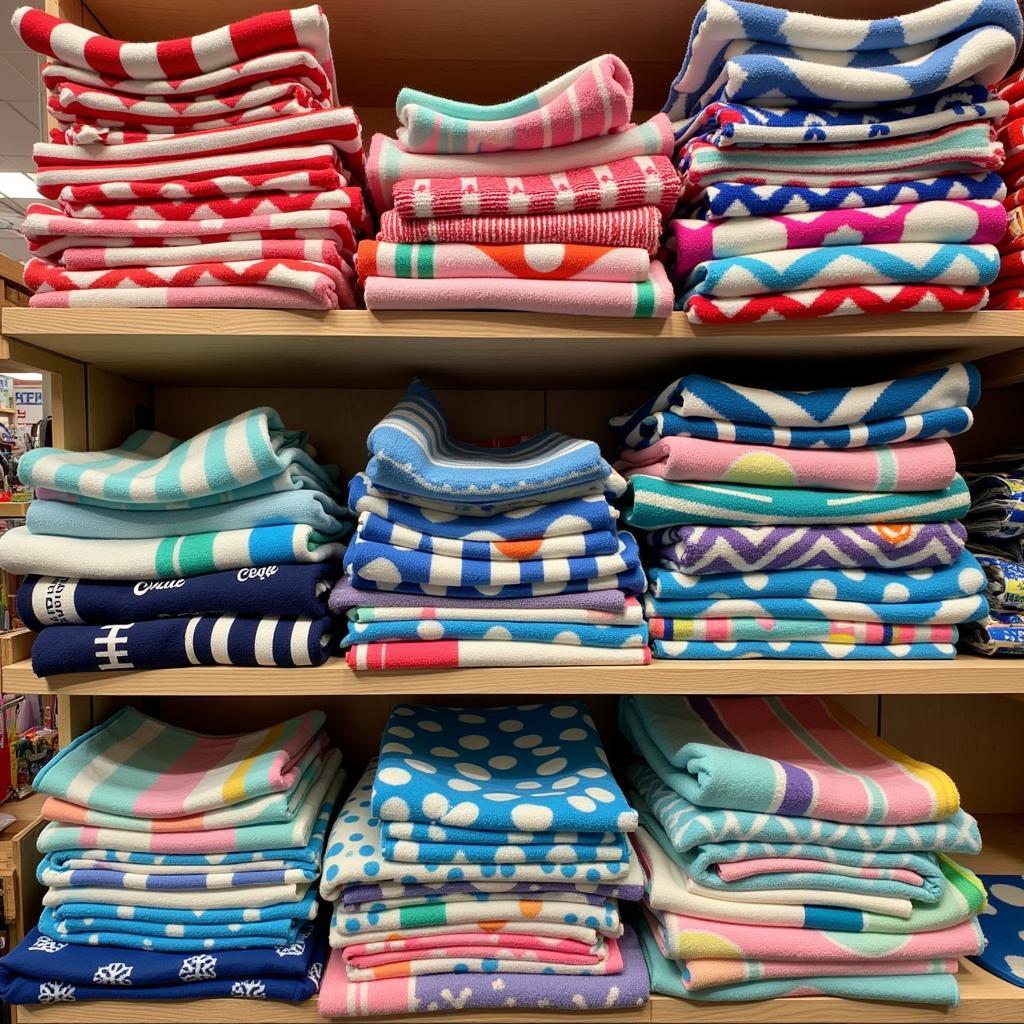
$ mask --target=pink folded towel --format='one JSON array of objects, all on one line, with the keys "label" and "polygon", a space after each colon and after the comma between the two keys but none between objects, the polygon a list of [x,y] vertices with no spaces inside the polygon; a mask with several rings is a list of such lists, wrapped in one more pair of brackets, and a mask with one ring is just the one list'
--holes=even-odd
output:
[{"label": "pink folded towel", "polygon": [[326,240],[273,240],[254,239],[190,245],[75,248],[64,249],[59,262],[69,270],[96,270],[119,267],[179,266],[188,264],[224,262],[247,260],[298,260],[328,264],[342,269],[343,260],[337,243]]},{"label": "pink folded towel", "polygon": [[564,171],[636,156],[660,154],[671,157],[674,147],[674,137],[671,122],[663,113],[646,122],[613,134],[553,148],[505,153],[452,155],[410,153],[405,151],[396,140],[380,134],[374,135],[367,160],[367,178],[376,208],[380,213],[392,207],[392,188],[399,180],[490,175],[522,176]]},{"label": "pink folded towel", "polygon": [[506,245],[556,243],[643,249],[652,255],[656,253],[660,242],[662,218],[656,206],[620,210],[516,216],[480,216],[427,219],[403,219],[396,210],[388,210],[381,218],[378,240],[386,242],[425,242]]},{"label": "pink folded towel", "polygon": [[[917,872],[904,868],[882,868],[841,865],[796,857],[762,857],[733,862],[721,862],[715,865],[715,869],[720,878],[729,882],[748,878],[756,875],[799,872],[841,875],[866,879],[896,881],[913,886],[924,886],[924,879]],[[952,626],[940,627],[923,627],[944,630],[951,636]],[[878,625],[863,623],[859,625]]]},{"label": "pink folded towel", "polygon": [[942,439],[836,451],[817,449],[781,448],[677,436],[663,438],[644,450],[623,450],[616,468],[627,477],[638,473],[676,481],[701,481],[786,487],[819,488],[847,491],[899,492],[939,490],[950,486],[956,474],[956,460],[951,446]]},{"label": "pink folded towel", "polygon": [[319,310],[327,308],[314,296],[289,289],[266,286],[247,286],[220,285],[212,287],[155,288],[126,289],[117,288],[46,292],[34,294],[29,301],[31,307],[62,308],[248,308]]},{"label": "pink folded towel", "polygon": [[660,263],[652,262],[650,279],[640,284],[579,281],[564,281],[481,278],[425,280],[373,277],[366,279],[364,297],[369,310],[502,310],[612,317],[665,318],[672,310],[673,290]]},{"label": "pink folded towel", "polygon": [[651,260],[646,250],[638,248],[618,248],[551,243],[526,245],[412,244],[362,240],[357,251],[356,268],[361,283],[370,277],[433,279],[464,278],[595,281],[644,283],[650,275]]}]

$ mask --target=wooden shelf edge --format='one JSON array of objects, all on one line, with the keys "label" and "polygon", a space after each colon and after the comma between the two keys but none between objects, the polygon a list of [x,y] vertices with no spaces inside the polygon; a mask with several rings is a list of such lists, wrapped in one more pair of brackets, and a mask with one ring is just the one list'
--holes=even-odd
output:
[{"label": "wooden shelf edge", "polygon": [[955,660],[894,663],[772,660],[688,662],[654,661],[649,666],[621,667],[492,668],[373,672],[354,672],[339,658],[315,668],[281,669],[226,666],[71,674],[46,678],[36,677],[28,659],[6,666],[2,674],[5,693],[82,695],[163,696],[355,696],[371,694],[551,694],[663,693],[694,694],[959,694],[974,693],[1024,695],[1024,660],[994,660],[962,654]]}]

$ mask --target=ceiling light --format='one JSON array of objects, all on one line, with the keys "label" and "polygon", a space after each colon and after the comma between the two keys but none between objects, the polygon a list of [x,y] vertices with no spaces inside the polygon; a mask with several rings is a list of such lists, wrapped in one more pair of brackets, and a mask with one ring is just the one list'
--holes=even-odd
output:
[{"label": "ceiling light", "polygon": [[20,172],[0,172],[0,195],[14,199],[41,199],[42,197],[36,189],[33,179],[27,174]]}]

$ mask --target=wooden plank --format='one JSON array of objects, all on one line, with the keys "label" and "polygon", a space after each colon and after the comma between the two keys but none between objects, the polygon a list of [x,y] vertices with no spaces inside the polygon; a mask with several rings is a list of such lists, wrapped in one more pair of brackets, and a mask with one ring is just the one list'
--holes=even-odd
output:
[{"label": "wooden plank", "polygon": [[0,666],[12,665],[18,662],[22,662],[29,658],[36,634],[26,628],[6,631],[0,635]]}]

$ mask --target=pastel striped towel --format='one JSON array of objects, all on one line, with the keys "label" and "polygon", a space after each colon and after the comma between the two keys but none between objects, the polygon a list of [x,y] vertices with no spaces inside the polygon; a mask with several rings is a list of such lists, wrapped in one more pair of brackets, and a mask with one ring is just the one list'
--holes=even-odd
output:
[{"label": "pastel striped towel", "polygon": [[[423,896],[456,895],[466,898],[474,898],[494,892],[493,882],[450,881],[434,884],[391,882],[346,885],[340,894],[339,905],[356,909],[369,909],[372,903],[383,902],[387,905],[400,905],[409,900],[419,901]],[[599,884],[562,879],[535,883],[515,882],[501,888],[503,892],[535,896],[552,892],[584,898],[588,902],[610,898],[624,900],[639,901],[643,896],[642,871],[631,871],[631,876],[637,884]],[[388,827],[393,829],[398,823],[391,823]],[[526,836],[525,832],[513,835]]]},{"label": "pastel striped towel", "polygon": [[569,598],[561,599],[565,607],[516,607],[511,604],[496,608],[493,602],[470,602],[461,602],[461,607],[421,605],[382,607],[358,607],[350,609],[347,614],[350,621],[363,623],[414,622],[437,619],[452,621],[482,621],[493,622],[507,620],[522,623],[575,623],[608,626],[640,626],[644,622],[642,608],[638,600],[632,597],[626,599],[621,613],[595,608],[571,607]]},{"label": "pastel striped towel", "polygon": [[127,707],[71,742],[35,776],[35,790],[100,812],[154,818],[170,818],[191,815],[289,790],[298,780],[297,766],[325,723],[324,712],[312,711],[256,732],[232,736],[209,736],[162,723]]},{"label": "pastel striped towel", "polygon": [[653,657],[667,659],[679,659],[722,660],[744,658],[759,658],[796,660],[942,660],[956,658],[956,646],[949,643],[893,643],[883,644],[819,643],[788,641],[754,642],[700,642],[655,640],[652,644]]},{"label": "pastel striped towel", "polygon": [[662,437],[644,449],[623,449],[615,468],[627,478],[637,473],[673,481],[692,481],[831,489],[845,491],[901,492],[940,490],[949,486],[955,478],[955,456],[949,444],[941,440],[924,441],[848,450],[839,455],[829,451],[774,447],[681,436]]},{"label": "pastel striped towel", "polygon": [[551,498],[556,501],[563,490],[607,480],[613,473],[593,441],[571,438],[550,429],[509,448],[484,448],[456,440],[451,433],[448,418],[431,390],[418,379],[409,386],[404,397],[370,432],[366,443],[371,456],[365,474],[375,487],[429,498],[481,505],[499,501],[514,501],[521,506],[531,505],[531,499]]},{"label": "pastel striped towel", "polygon": [[133,507],[191,500],[227,492],[276,476],[293,465],[324,484],[320,489],[330,492],[334,473],[318,465],[305,433],[287,430],[275,410],[265,407],[248,410],[183,442],[155,431],[139,430],[130,435],[121,447],[104,451],[82,452],[42,447],[24,455],[18,473],[26,486],[47,488],[103,501],[129,502]]},{"label": "pastel striped towel", "polygon": [[649,664],[651,655],[647,647],[617,648],[493,640],[449,640],[445,641],[411,641],[357,644],[347,649],[346,658],[349,667],[355,670],[403,670],[506,667],[541,667],[613,665],[618,666]]},{"label": "pastel striped towel", "polygon": [[397,132],[398,141],[406,152],[444,154],[497,152],[511,150],[535,150],[562,146],[620,130],[628,124],[632,112],[633,86],[629,70],[619,58],[606,54],[590,60],[529,93],[509,101],[488,106],[451,100],[406,87],[399,92],[395,105],[400,126]]},{"label": "pastel striped towel", "polygon": [[[649,619],[650,637],[661,642],[657,649],[665,655],[677,650],[682,657],[696,645],[695,657],[713,647],[724,652],[730,652],[730,645],[744,644],[742,651],[749,652],[757,650],[750,642],[777,646],[780,657],[788,657],[787,651],[817,644],[832,646],[896,646],[926,644],[954,644],[960,636],[957,627],[950,625],[901,625],[831,620],[813,620],[777,617],[677,618],[655,616]],[[855,658],[860,652],[850,652]]]},{"label": "pastel striped towel", "polygon": [[959,795],[952,780],[943,771],[913,759],[871,734],[843,710],[816,697],[687,697],[644,695],[621,698],[621,715],[630,717],[630,735],[664,780],[692,804],[761,813],[791,815],[857,824],[912,824],[943,820],[960,809]]},{"label": "pastel striped towel", "polygon": [[665,109],[675,121],[687,116],[722,91],[727,99],[742,100],[765,94],[827,105],[834,100],[860,106],[902,101],[943,90],[971,78],[986,86],[999,81],[1010,67],[1021,39],[1021,14],[1014,0],[998,0],[980,6],[972,0],[954,0],[907,14],[876,20],[832,18],[778,9],[742,0],[707,0],[694,20],[683,64],[672,86]]},{"label": "pastel striped towel", "polygon": [[645,647],[647,643],[647,625],[639,627],[574,624],[567,622],[520,622],[511,618],[499,621],[433,618],[428,621],[413,621],[353,622],[341,642],[343,647],[361,643],[390,643],[405,641],[488,641],[497,640],[517,643],[566,644],[578,647],[603,647],[617,649]]}]

